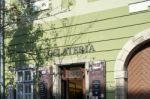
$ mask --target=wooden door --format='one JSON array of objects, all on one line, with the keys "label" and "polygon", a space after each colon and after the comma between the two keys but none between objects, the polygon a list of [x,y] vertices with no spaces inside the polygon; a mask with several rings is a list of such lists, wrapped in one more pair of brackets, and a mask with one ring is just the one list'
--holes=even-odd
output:
[{"label": "wooden door", "polygon": [[150,47],[148,47],[141,50],[133,57],[129,63],[128,68],[128,99],[150,99]]},{"label": "wooden door", "polygon": [[84,98],[83,95],[84,97],[83,88],[83,80],[81,79],[72,79],[74,80],[69,80],[68,91],[69,99],[84,99]]},{"label": "wooden door", "polygon": [[85,69],[81,67],[81,66],[79,67],[70,67],[66,68],[66,66],[64,70],[64,68],[62,69],[64,73],[64,74],[61,81],[61,99],[85,99],[85,84],[84,71],[83,73],[81,72]]}]

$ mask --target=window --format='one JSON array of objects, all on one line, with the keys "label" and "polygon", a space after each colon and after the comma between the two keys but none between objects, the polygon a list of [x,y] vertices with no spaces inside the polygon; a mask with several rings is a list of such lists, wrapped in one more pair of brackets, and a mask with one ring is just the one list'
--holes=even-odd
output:
[{"label": "window", "polygon": [[17,71],[16,75],[17,79],[16,77],[16,83],[17,87],[16,94],[17,99],[33,99],[33,74],[31,70],[21,70]]}]

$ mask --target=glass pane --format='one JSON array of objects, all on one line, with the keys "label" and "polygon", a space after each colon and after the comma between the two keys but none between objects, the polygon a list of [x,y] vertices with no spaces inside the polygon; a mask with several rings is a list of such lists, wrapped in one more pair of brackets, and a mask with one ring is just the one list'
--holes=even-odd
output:
[{"label": "glass pane", "polygon": [[18,72],[18,76],[17,80],[19,81],[23,81],[23,72]]},{"label": "glass pane", "polygon": [[31,79],[31,71],[25,71],[25,81],[30,81]]},{"label": "glass pane", "polygon": [[17,99],[22,99],[23,97],[23,95],[21,94],[17,94]]},{"label": "glass pane", "polygon": [[25,99],[32,99],[31,96],[31,94],[27,94],[26,96],[25,94]]},{"label": "glass pane", "polygon": [[31,93],[31,84],[25,84],[25,93]]},{"label": "glass pane", "polygon": [[22,84],[18,84],[17,87],[17,93],[18,99],[24,98],[23,97],[23,85]]}]

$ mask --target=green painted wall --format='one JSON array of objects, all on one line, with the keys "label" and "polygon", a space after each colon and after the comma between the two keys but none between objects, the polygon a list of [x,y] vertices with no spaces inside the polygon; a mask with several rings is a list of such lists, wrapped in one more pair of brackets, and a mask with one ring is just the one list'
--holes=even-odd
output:
[{"label": "green painted wall", "polygon": [[93,2],[98,0],[88,0],[88,2]]},{"label": "green painted wall", "polygon": [[[119,52],[125,43],[132,37],[138,33],[150,27],[150,10],[136,13],[129,13],[127,6],[123,7],[112,9],[104,11],[92,13],[84,15],[71,17],[57,20],[55,21],[48,21],[42,24],[34,24],[34,29],[29,31],[21,31],[16,33],[17,30],[15,30],[6,34],[5,39],[6,48],[8,48],[6,51],[6,55],[8,55],[6,58],[6,67],[13,65],[17,66],[27,64],[31,64],[46,65],[50,64],[54,60],[48,54],[49,49],[55,48],[59,48],[61,49],[67,46],[74,46],[83,45],[89,43],[93,45],[96,51],[92,53],[81,54],[77,55],[61,56],[57,59],[69,60],[70,58],[75,59],[76,57],[79,59],[87,59],[102,60],[106,60],[106,91],[107,99],[115,99],[115,89],[114,68],[114,64],[117,56]],[[33,33],[26,33],[31,32]],[[13,52],[10,54],[8,53]]]}]

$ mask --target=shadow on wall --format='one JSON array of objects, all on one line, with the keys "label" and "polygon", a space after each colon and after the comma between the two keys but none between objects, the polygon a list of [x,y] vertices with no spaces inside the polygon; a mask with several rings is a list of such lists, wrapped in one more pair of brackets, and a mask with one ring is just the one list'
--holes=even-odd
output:
[{"label": "shadow on wall", "polygon": [[[150,94],[149,90],[145,90],[147,89],[140,87],[142,88],[137,89],[139,88],[134,89],[129,91],[128,88],[127,88],[125,96],[124,96],[124,92],[122,92],[122,88],[118,88],[117,90],[118,90],[117,96],[118,94],[117,98],[118,97],[117,99],[120,99],[123,97],[124,97],[123,99],[149,99],[150,95]],[[113,95],[106,95],[108,96],[106,97],[110,97],[106,99],[111,99],[113,98],[111,96]],[[116,99],[115,96],[115,93],[113,93],[114,95],[113,96],[114,98],[113,99]],[[120,91],[119,92],[119,90],[120,90]],[[115,92],[115,91],[114,90],[114,92]]]},{"label": "shadow on wall", "polygon": [[[6,55],[7,57],[5,61],[6,65],[5,63],[6,70],[8,70],[11,68],[15,68],[16,71],[16,68],[28,68],[31,63],[30,61],[36,65],[37,66],[36,69],[38,68],[39,64],[43,64],[44,62],[43,58],[41,58],[42,56],[39,51],[40,47],[41,46],[37,46],[36,42],[40,40],[40,39],[43,35],[43,32],[41,26],[39,25],[36,27],[34,26],[33,21],[37,19],[37,18],[40,13],[32,12],[31,6],[29,2],[27,1],[23,2],[22,0],[20,1],[16,1],[10,3],[12,4],[8,5],[12,8],[8,8],[7,15],[9,24],[7,25],[9,25],[8,29],[6,29],[5,41],[9,41],[6,47],[8,47],[4,50],[6,50]],[[8,97],[9,96],[8,83],[10,79],[15,79],[15,72],[13,72],[10,69],[11,73],[5,70],[6,77],[5,75],[5,82],[7,90],[5,95]],[[15,80],[11,83],[15,84]],[[37,90],[35,90],[36,92],[37,94]],[[37,80],[37,78],[34,79]],[[29,73],[28,75],[30,75]]]},{"label": "shadow on wall", "polygon": [[[49,28],[53,37],[53,39],[47,38],[43,38],[44,32],[45,32],[40,24],[35,26],[34,22],[38,17],[41,13],[33,13],[31,8],[29,7],[31,6],[30,3],[26,2],[22,2],[22,0],[21,1],[15,2],[11,4],[12,9],[11,7],[8,11],[9,13],[8,18],[11,24],[9,26],[10,30],[9,28],[6,32],[5,39],[9,44],[5,44],[7,45],[6,53],[7,58],[6,61],[6,68],[10,68],[8,67],[11,66],[14,68],[21,68],[26,66],[27,69],[29,66],[29,64],[35,64],[35,69],[38,70],[39,66],[42,66],[48,59],[48,61],[51,60],[53,61],[53,59],[47,55],[47,49],[53,48],[57,48],[58,47],[57,42],[56,40],[58,36],[58,31],[56,31],[56,29],[55,25],[52,24]],[[63,46],[71,46],[75,44],[80,38],[81,40],[82,35],[76,35],[72,36],[72,33],[79,31],[80,32],[84,32],[88,30],[92,25],[93,24],[91,24],[81,31],[77,30],[81,27],[73,26],[71,28],[70,24],[71,26],[75,20],[74,21],[72,17],[71,21],[66,19],[61,19],[62,25],[63,27],[59,32],[64,32],[65,37],[64,35],[65,40]],[[9,81],[13,75],[15,78],[15,73],[6,73],[6,80]],[[65,56],[58,56],[60,62],[61,64],[61,62]],[[39,76],[35,75],[34,80],[36,80],[38,83],[38,77]],[[46,48],[45,46],[46,44],[47,46]],[[36,92],[38,93],[37,89]],[[69,21],[68,22],[68,23],[65,22]]]},{"label": "shadow on wall", "polygon": [[[107,90],[106,88],[106,92],[103,94],[105,94],[104,98],[101,98],[104,96],[101,97],[100,95],[98,99],[111,99],[115,99],[115,91],[113,90]],[[76,96],[75,93],[70,94],[72,95],[67,95],[71,97],[69,99],[85,99],[95,99],[93,95],[93,98],[91,98],[89,94],[88,93],[86,94],[80,94],[83,95],[84,98],[82,98],[81,97],[83,97],[81,96],[80,96],[80,98],[79,98],[77,98],[77,94]],[[67,99],[65,98],[61,98],[62,96],[60,94],[54,93],[55,96],[53,96],[53,99]],[[87,90],[86,92],[88,92]],[[73,97],[73,95],[74,95],[74,96]]]},{"label": "shadow on wall", "polygon": [[128,93],[128,98],[126,99],[149,99],[150,95],[150,94],[149,90],[145,91],[146,90],[142,89],[137,91],[131,92]]},{"label": "shadow on wall", "polygon": [[[10,19],[12,19],[11,22],[13,20],[15,24],[11,24],[10,27],[13,29],[7,31],[6,38],[9,39],[9,44],[7,47],[6,51],[6,55],[9,56],[8,63],[7,61],[8,64],[14,66],[12,67],[21,66],[27,66],[30,64],[35,63],[36,66],[40,66],[44,64],[47,60],[52,60],[53,62],[53,58],[48,56],[48,54],[47,50],[54,48],[54,49],[59,47],[57,43],[58,43],[58,40],[56,39],[60,39],[63,38],[63,46],[71,46],[77,43],[80,38],[81,40],[82,35],[79,34],[77,35],[72,34],[77,32],[77,31],[82,33],[87,31],[91,28],[93,23],[89,25],[80,31],[78,30],[82,27],[78,26],[80,27],[71,24],[78,20],[74,20],[74,17],[70,18],[69,20],[66,18],[62,19],[58,19],[62,25],[62,26],[60,29],[55,26],[55,24],[51,23],[48,24],[43,22],[45,26],[46,25],[49,25],[48,36],[48,37],[43,38],[44,34],[46,30],[43,30],[43,28],[42,24],[37,24],[35,27],[34,21],[38,19],[38,17],[42,12],[35,12],[33,13],[31,7],[30,9],[30,4],[26,3],[28,5],[24,5],[25,4],[20,1],[17,1],[21,4],[20,5],[12,4],[12,8],[10,12]],[[65,55],[63,56],[57,56],[59,59],[61,64],[61,60],[63,60]],[[64,34],[61,38],[57,35],[61,33],[65,33]],[[23,7],[26,6],[25,8]]]},{"label": "shadow on wall", "polygon": [[43,33],[41,28],[40,25],[37,27],[34,26],[33,23],[34,20],[37,19],[38,15],[38,13],[33,13],[31,7],[30,8],[30,3],[26,2],[18,1],[18,5],[15,1],[12,5],[12,8],[10,12],[10,16],[9,17],[13,20],[15,24],[11,24],[16,28],[12,31],[8,31],[11,32],[11,38],[12,38],[9,44],[8,49],[8,53],[7,53],[10,58],[10,60],[13,64],[13,66],[26,66],[30,63],[27,62],[30,61],[32,58],[33,56],[35,59],[35,61],[38,60],[37,62],[42,63],[43,63],[43,60],[39,60],[37,59],[42,59],[39,57],[43,57],[39,54],[39,47],[38,49],[36,43],[43,35]]},{"label": "shadow on wall", "polygon": [[[130,92],[124,97],[128,97],[125,99],[149,99],[150,95],[149,91],[146,91],[142,89],[137,90],[139,91]],[[98,98],[101,99],[116,99],[115,96],[115,90],[112,90],[106,89],[105,94],[105,98]],[[62,95],[57,93],[53,93],[55,95],[53,95],[53,99],[63,99],[65,98],[61,98]],[[75,94],[76,93],[69,95],[71,96],[72,95],[72,96],[73,97],[68,98],[71,99],[80,99],[75,97],[77,97],[77,96],[73,96],[74,94],[75,95]],[[87,99],[92,99],[94,98],[89,98],[89,94],[83,94],[86,98]],[[15,96],[15,91],[14,89],[13,92],[14,95],[11,95],[15,97],[13,98],[16,99]],[[118,99],[121,99],[122,95],[121,97],[121,92],[119,96],[118,94]],[[52,93],[47,93],[47,94],[51,94]],[[48,99],[52,99],[52,98],[50,98]],[[88,92],[87,90],[86,92]],[[40,99],[40,97],[38,98]]]}]

